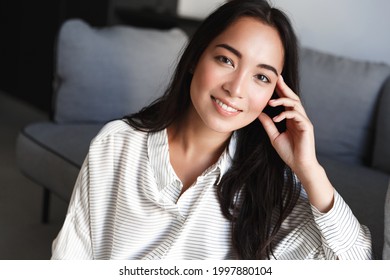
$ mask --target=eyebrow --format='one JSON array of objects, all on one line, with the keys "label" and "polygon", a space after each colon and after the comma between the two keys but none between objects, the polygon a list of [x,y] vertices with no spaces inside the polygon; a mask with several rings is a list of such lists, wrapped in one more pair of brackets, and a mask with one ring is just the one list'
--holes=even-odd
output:
[{"label": "eyebrow", "polygon": [[[227,44],[219,44],[215,46],[218,47],[226,49],[231,52],[239,58],[241,59],[242,58],[242,54],[237,50],[231,46]],[[277,71],[273,66],[266,64],[258,64],[257,67],[269,70],[273,72],[276,76],[280,76],[279,75]]]}]

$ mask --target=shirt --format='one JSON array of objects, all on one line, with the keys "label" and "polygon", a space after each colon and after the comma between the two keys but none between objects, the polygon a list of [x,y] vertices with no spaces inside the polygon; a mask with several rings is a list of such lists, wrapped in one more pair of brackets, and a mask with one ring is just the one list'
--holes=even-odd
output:
[{"label": "shirt", "polygon": [[[170,164],[168,139],[166,130],[154,133],[137,131],[124,121],[118,120],[106,124],[91,143],[88,154],[78,176],[63,226],[53,243],[52,259],[169,259],[184,260],[207,259],[236,259],[231,243],[231,230],[230,221],[222,214],[217,196],[216,184],[230,166],[235,149],[234,138],[215,164],[210,167],[199,176],[194,184],[180,196],[182,184]],[[368,259],[372,257],[370,233],[366,227],[359,224],[348,206],[335,190],[334,204],[331,210],[325,214],[321,213],[309,203],[304,189],[291,213],[284,221],[277,235],[273,258],[278,259]]]}]

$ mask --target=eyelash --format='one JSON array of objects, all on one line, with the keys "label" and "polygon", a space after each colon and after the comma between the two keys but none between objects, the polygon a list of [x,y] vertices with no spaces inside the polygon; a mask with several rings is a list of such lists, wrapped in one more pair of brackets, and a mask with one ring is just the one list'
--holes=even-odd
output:
[{"label": "eyelash", "polygon": [[225,56],[217,56],[216,59],[220,62],[221,62],[225,64],[229,64],[234,67],[233,61]]},{"label": "eyelash", "polygon": [[264,75],[260,74],[258,75],[255,76],[255,77],[262,82],[269,83],[270,83],[270,81],[268,77]]},{"label": "eyelash", "polygon": [[[216,59],[220,62],[226,64],[228,64],[234,67],[234,64],[232,60],[225,56],[217,56]],[[268,77],[262,74],[257,74],[259,75],[255,75],[256,79],[257,79],[262,82],[266,83],[270,83],[270,81]]]}]

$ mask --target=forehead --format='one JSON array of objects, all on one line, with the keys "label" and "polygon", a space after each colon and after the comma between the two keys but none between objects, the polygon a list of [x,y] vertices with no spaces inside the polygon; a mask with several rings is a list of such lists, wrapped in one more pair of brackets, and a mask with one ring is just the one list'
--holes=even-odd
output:
[{"label": "forehead", "polygon": [[219,44],[228,44],[239,51],[243,56],[243,58],[247,57],[253,60],[257,63],[269,63],[278,69],[280,74],[283,67],[284,57],[284,48],[278,32],[276,28],[264,23],[257,19],[249,17],[241,17],[228,26],[223,32],[212,41],[209,47],[214,48]]}]

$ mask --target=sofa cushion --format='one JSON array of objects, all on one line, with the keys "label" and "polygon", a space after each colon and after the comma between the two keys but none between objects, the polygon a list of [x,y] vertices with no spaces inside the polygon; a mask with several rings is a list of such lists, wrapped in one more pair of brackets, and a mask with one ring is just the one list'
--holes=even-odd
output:
[{"label": "sofa cushion", "polygon": [[364,166],[341,162],[328,157],[320,156],[319,161],[324,167],[330,180],[333,185],[349,206],[361,224],[366,225],[370,230],[372,237],[372,242],[374,257],[378,259],[382,258],[384,234],[384,212],[385,198],[390,178],[388,174]]},{"label": "sofa cushion", "polygon": [[386,83],[382,90],[380,98],[378,104],[378,111],[376,121],[376,127],[374,149],[372,166],[386,172],[390,173],[390,116],[390,77]]},{"label": "sofa cushion", "polygon": [[17,159],[18,165],[22,172],[37,183],[49,189],[68,203],[80,168],[84,159],[87,154],[90,142],[103,125],[80,124],[76,125],[71,124],[61,125],[57,125],[51,122],[41,122],[27,125],[19,135],[17,141]]},{"label": "sofa cushion", "polygon": [[315,129],[317,148],[318,153],[333,157],[340,160],[351,163],[370,163],[370,157],[374,132],[374,118],[379,94],[384,82],[390,74],[389,66],[382,64],[355,60],[324,53],[307,48],[301,48],[300,68],[301,72],[301,97],[308,114],[312,121]]},{"label": "sofa cushion", "polygon": [[92,27],[80,19],[70,19],[63,24],[59,33],[57,44],[57,58],[55,86],[56,90],[54,120],[60,123],[83,122],[102,122],[123,117],[125,115],[137,111],[163,93],[169,81],[179,54],[187,39],[186,33],[178,29],[164,31],[160,30],[137,28],[128,26]]}]

